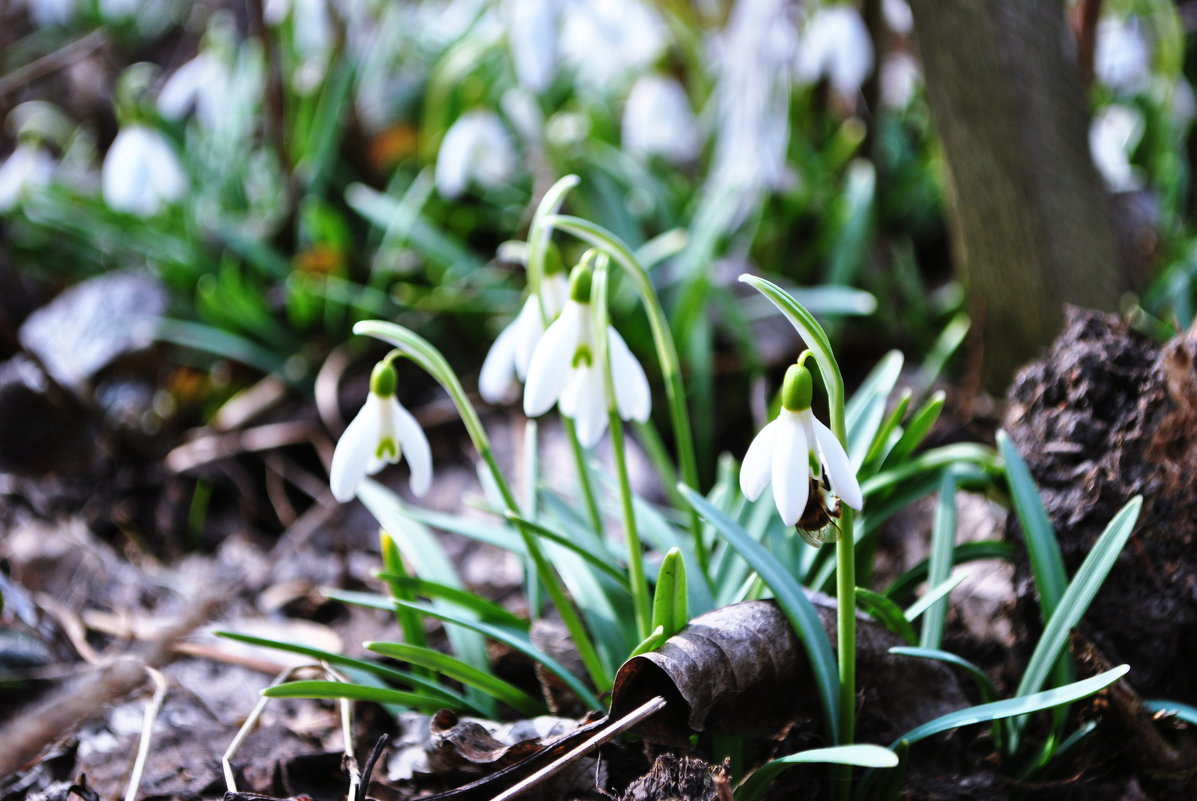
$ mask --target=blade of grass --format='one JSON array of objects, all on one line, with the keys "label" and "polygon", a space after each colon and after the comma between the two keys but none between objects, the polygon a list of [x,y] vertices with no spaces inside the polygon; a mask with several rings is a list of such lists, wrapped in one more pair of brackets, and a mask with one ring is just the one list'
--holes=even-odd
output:
[{"label": "blade of grass", "polygon": [[[952,568],[957,525],[956,494],[956,480],[952,469],[944,470],[932,525],[928,578],[929,587],[940,586],[949,579]],[[922,648],[938,649],[942,641],[948,610],[948,599],[946,595],[927,608],[920,633],[919,643]]]}]

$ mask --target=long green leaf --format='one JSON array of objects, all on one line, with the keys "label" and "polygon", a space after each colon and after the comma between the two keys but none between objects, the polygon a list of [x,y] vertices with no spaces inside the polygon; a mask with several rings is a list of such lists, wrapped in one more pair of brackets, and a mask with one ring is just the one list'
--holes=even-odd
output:
[{"label": "long green leaf", "polygon": [[381,678],[409,685],[414,689],[427,695],[431,698],[436,697],[442,705],[460,708],[468,706],[479,712],[484,711],[473,707],[464,698],[440,686],[433,680],[377,663],[298,644],[224,631],[216,631],[216,635],[228,639],[306,656],[332,664],[355,669],[373,674]]},{"label": "long green leaf", "polygon": [[886,406],[901,371],[904,361],[903,355],[897,350],[889,352],[880,360],[846,404],[845,415],[850,456],[853,465],[858,468],[862,465],[884,419]]},{"label": "long green leaf", "polygon": [[775,759],[757,768],[735,791],[735,801],[757,801],[763,794],[766,788],[783,769],[796,764],[828,763],[880,769],[896,767],[899,763],[899,758],[891,749],[871,744],[854,744],[848,745],[808,750]]},{"label": "long green leaf", "polygon": [[1080,700],[1102,690],[1129,672],[1130,665],[1122,665],[1097,675],[1062,687],[1005,700],[970,707],[945,714],[909,731],[895,740],[891,748],[903,740],[912,744],[935,734],[963,726],[1034,713]]},{"label": "long green leaf", "polygon": [[932,394],[911,416],[898,440],[884,458],[882,465],[899,464],[912,454],[921,444],[941,414],[946,401],[946,394],[940,390]]},{"label": "long green leaf", "polygon": [[858,605],[879,623],[911,645],[917,642],[917,636],[913,627],[900,608],[890,599],[884,595],[862,587],[858,587],[856,595]]},{"label": "long green leaf", "polygon": [[1067,584],[1067,577],[1056,537],[1030,472],[1007,433],[1000,430],[996,436],[998,448],[1006,467],[1006,475],[1015,509],[1022,528],[1033,577],[1040,600],[1042,618],[1046,623],[1059,604]]},{"label": "long green leaf", "polygon": [[[1027,668],[1018,686],[1018,695],[1028,695],[1042,687],[1049,673],[1065,652],[1069,633],[1080,621],[1112,568],[1134,529],[1142,506],[1142,496],[1135,496],[1114,517],[1101,534],[1064,593],[1055,611],[1051,616],[1028,662]],[[1011,749],[1015,748],[1021,726],[1016,723]]]},{"label": "long green leaf", "polygon": [[988,675],[974,663],[948,651],[921,647],[899,647],[890,648],[889,652],[895,654],[939,661],[958,667],[966,671],[974,680],[985,702],[991,702],[997,700],[997,689]]},{"label": "long green leaf", "polygon": [[427,714],[433,714],[445,706],[435,699],[408,692],[333,681],[312,680],[289,682],[272,686],[262,691],[263,696],[275,698],[345,699],[383,704],[394,704],[418,710]]},{"label": "long green leaf", "polygon": [[[947,581],[951,574],[957,526],[956,497],[956,481],[954,473],[950,469],[944,471],[932,525],[931,548],[929,559],[928,585],[932,587],[940,585]],[[919,645],[926,649],[938,649],[942,640],[948,609],[948,598],[945,596],[928,606],[920,633]]]},{"label": "long green leaf", "polygon": [[1145,710],[1164,715],[1174,716],[1192,725],[1197,726],[1197,706],[1169,700],[1156,699],[1152,700],[1144,700],[1141,705]]},{"label": "long green leaf", "polygon": [[479,689],[527,716],[531,717],[545,713],[545,705],[518,688],[495,676],[445,654],[429,649],[403,643],[383,642],[366,642],[363,647],[381,655],[431,669],[443,675]]},{"label": "long green leaf", "polygon": [[660,567],[654,592],[652,612],[652,628],[662,627],[667,637],[672,636],[685,627],[689,619],[687,601],[686,568],[680,549],[674,548],[667,553]]},{"label": "long green leaf", "polygon": [[734,522],[713,506],[701,494],[683,484],[679,490],[700,515],[709,521],[766,583],[793,626],[807,654],[823,706],[829,737],[833,741],[838,740],[840,731],[838,704],[839,683],[837,673],[837,666],[828,636],[813,606],[796,580],[781,568],[769,553]]},{"label": "long green leaf", "polygon": [[905,617],[912,622],[937,603],[943,600],[967,577],[968,573],[961,573],[929,588],[924,596],[910,606],[906,611]]},{"label": "long green leaf", "polygon": [[601,702],[582,682],[555,659],[542,651],[533,644],[527,635],[522,632],[467,618],[422,604],[402,602],[398,602],[447,622],[471,629],[512,647],[539,663],[557,676],[586,703],[594,709],[603,709]]},{"label": "long green leaf", "polygon": [[[1015,554],[1014,546],[1004,541],[979,541],[957,545],[953,550],[952,564],[957,565],[973,561],[992,560],[1013,561]],[[926,580],[929,574],[929,558],[902,574],[885,590],[885,594],[896,602],[902,602],[913,593],[919,584]]]},{"label": "long green leaf", "polygon": [[479,619],[521,630],[528,630],[530,623],[496,604],[466,590],[404,575],[381,572],[376,574],[379,579],[405,591],[396,598],[407,601],[414,600],[412,596],[419,595],[434,599],[445,600],[478,615]]}]

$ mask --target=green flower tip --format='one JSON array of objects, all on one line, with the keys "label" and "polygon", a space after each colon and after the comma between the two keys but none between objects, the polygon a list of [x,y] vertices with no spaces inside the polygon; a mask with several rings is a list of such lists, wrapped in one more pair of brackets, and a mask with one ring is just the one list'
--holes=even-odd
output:
[{"label": "green flower tip", "polygon": [[543,267],[544,275],[548,276],[562,273],[565,269],[563,260],[559,249],[556,244],[550,241],[547,246],[545,251]]},{"label": "green flower tip", "polygon": [[805,365],[800,362],[789,367],[784,378],[781,397],[783,407],[791,411],[803,411],[810,408],[813,394],[813,379]]},{"label": "green flower tip", "polygon": [[370,383],[370,392],[383,398],[395,395],[397,380],[396,373],[389,359],[377,363],[372,372]]},{"label": "green flower tip", "polygon": [[592,274],[589,268],[583,265],[579,265],[573,269],[570,277],[569,294],[570,300],[581,303],[589,303],[591,296]]}]

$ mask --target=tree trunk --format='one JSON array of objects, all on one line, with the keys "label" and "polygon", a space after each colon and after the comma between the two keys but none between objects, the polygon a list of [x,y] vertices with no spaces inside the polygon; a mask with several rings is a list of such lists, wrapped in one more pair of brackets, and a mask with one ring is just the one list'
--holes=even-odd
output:
[{"label": "tree trunk", "polygon": [[1127,285],[1112,221],[1110,199],[1091,160],[1088,144],[1088,115],[1075,53],[1061,0],[910,0],[926,78],[928,99],[947,162],[947,191],[955,256],[963,272],[971,312],[984,346],[984,382],[993,391],[1003,391],[1014,369],[1037,354],[1061,329],[1063,303],[1113,311]]}]

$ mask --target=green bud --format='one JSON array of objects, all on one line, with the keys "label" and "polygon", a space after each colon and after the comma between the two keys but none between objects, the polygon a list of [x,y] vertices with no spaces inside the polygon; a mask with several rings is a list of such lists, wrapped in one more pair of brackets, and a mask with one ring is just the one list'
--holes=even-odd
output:
[{"label": "green bud", "polygon": [[389,359],[377,363],[373,369],[370,381],[370,392],[383,398],[395,395],[397,383],[397,375]]},{"label": "green bud", "polygon": [[788,367],[782,386],[781,400],[783,407],[791,411],[803,411],[810,408],[813,394],[813,379],[808,369],[801,362]]},{"label": "green bud", "polygon": [[581,303],[589,303],[591,299],[592,273],[587,267],[580,265],[573,269],[570,276],[569,295],[570,300]]},{"label": "green bud", "polygon": [[564,272],[565,269],[563,260],[559,249],[556,244],[550,241],[545,251],[545,255],[543,267],[544,275],[549,276]]}]

